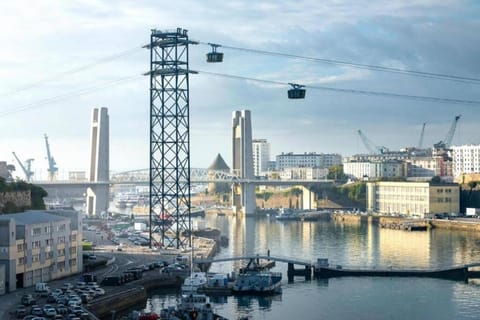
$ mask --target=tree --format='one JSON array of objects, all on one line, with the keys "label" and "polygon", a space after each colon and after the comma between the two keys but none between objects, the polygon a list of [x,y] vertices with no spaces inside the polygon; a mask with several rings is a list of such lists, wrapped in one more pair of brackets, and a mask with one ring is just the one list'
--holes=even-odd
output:
[{"label": "tree", "polygon": [[336,165],[329,168],[329,172],[327,176],[328,179],[339,180],[346,180],[347,178],[347,177],[344,173],[343,169],[343,165]]}]

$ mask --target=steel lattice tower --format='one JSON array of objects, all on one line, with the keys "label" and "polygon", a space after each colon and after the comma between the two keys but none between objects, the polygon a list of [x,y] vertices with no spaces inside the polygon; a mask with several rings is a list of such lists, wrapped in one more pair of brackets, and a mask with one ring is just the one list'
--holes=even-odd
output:
[{"label": "steel lattice tower", "polygon": [[190,201],[190,146],[189,113],[189,69],[188,49],[189,45],[196,43],[188,40],[187,31],[177,27],[177,31],[166,31],[152,30],[150,45],[145,46],[150,49],[150,83],[150,246],[152,242],[154,233],[160,234],[162,246],[172,246],[177,248],[185,248],[191,245],[189,236],[184,233],[191,230]]}]

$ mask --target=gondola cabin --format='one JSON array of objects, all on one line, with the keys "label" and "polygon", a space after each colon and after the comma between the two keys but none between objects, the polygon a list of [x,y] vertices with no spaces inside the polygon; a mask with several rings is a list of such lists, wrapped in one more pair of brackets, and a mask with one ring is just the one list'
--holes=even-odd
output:
[{"label": "gondola cabin", "polygon": [[219,52],[217,52],[217,48],[221,45],[215,44],[210,43],[208,44],[212,47],[212,51],[206,54],[208,63],[215,63],[222,62],[223,60],[223,53]]},{"label": "gondola cabin", "polygon": [[306,90],[301,88],[303,87],[303,86],[295,84],[290,84],[293,88],[288,90],[288,98],[291,99],[303,99],[305,98]]},{"label": "gondola cabin", "polygon": [[206,54],[207,58],[207,62],[212,63],[222,62],[223,60],[223,53],[219,52],[210,52]]}]

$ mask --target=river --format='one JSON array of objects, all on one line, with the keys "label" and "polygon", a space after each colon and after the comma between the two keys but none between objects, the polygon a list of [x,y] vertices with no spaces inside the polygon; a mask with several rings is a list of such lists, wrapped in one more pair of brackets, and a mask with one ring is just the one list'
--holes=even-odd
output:
[{"label": "river", "polygon": [[[436,229],[420,232],[412,232],[384,229],[368,223],[342,223],[331,221],[303,222],[291,221],[277,221],[268,217],[246,218],[227,216],[207,215],[205,219],[207,226],[219,228],[230,240],[229,246],[221,250],[217,257],[228,257],[255,253],[266,254],[269,249],[271,255],[293,257],[314,261],[318,258],[328,258],[331,264],[337,264],[348,267],[395,268],[427,268],[446,267],[480,261],[480,234]],[[293,283],[288,283],[286,275],[287,264],[278,263],[273,271],[282,271],[284,276],[282,282],[283,294],[271,297],[229,297],[212,301],[217,312],[231,320],[246,317],[253,319],[446,319],[480,319],[480,283],[471,280],[467,283],[453,281],[417,278],[358,278],[354,277],[306,280],[296,276]],[[145,308],[155,310],[175,303],[179,296],[175,293],[165,294],[152,294]],[[230,272],[240,267],[241,262],[229,263],[224,262],[212,265],[211,271]]]}]

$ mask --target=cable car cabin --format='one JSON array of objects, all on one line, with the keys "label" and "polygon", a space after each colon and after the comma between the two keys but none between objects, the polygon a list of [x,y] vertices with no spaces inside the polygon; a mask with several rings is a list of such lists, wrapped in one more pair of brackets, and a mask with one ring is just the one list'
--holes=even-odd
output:
[{"label": "cable car cabin", "polygon": [[297,88],[293,88],[288,90],[288,98],[291,99],[304,99],[305,97],[306,90],[305,89]]},{"label": "cable car cabin", "polygon": [[223,53],[214,51],[206,54],[207,58],[207,62],[212,63],[222,62],[223,60]]}]

